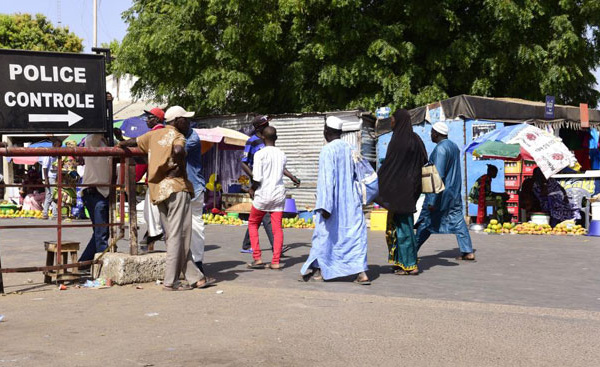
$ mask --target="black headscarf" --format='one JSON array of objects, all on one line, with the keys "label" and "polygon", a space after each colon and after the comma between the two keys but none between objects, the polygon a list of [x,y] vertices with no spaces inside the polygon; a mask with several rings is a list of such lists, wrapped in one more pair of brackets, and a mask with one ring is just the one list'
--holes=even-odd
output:
[{"label": "black headscarf", "polygon": [[393,135],[388,146],[385,159],[378,173],[379,189],[379,197],[377,201],[380,205],[392,212],[399,214],[413,214],[416,210],[415,206],[421,192],[421,174],[422,168],[427,161],[427,153],[421,138],[412,130],[411,117],[406,109],[398,109],[394,114],[395,125],[393,129]]}]

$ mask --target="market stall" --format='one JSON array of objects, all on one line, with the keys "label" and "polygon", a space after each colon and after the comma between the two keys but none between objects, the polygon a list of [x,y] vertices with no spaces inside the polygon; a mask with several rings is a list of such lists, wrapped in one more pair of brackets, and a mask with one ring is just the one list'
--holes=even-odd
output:
[{"label": "market stall", "polygon": [[[561,139],[569,151],[573,153],[584,169],[596,169],[595,160],[600,168],[600,155],[598,151],[598,135],[597,130],[600,125],[600,110],[588,110],[589,127],[582,127],[580,117],[581,107],[557,105],[553,105],[552,116],[548,117],[546,103],[507,98],[492,98],[461,95],[438,102],[416,108],[409,111],[414,131],[420,136],[430,154],[435,145],[430,138],[432,124],[443,120],[449,127],[449,138],[460,147],[465,147],[482,136],[496,130],[521,124],[533,125],[550,135]],[[507,192],[510,196],[508,209],[516,223],[520,215],[519,192],[523,181],[530,176],[537,165],[530,161],[506,161],[493,156],[477,156],[466,152],[460,163],[463,174],[463,197],[465,217],[474,218],[478,212],[478,205],[468,202],[468,195],[476,180],[486,173],[488,164],[498,167],[497,179],[493,180],[491,190],[495,192]],[[382,120],[377,123],[376,132],[379,137],[377,145],[377,160],[378,166],[384,158],[391,135],[389,122]],[[578,150],[588,149],[590,165],[586,165]],[[567,129],[576,131],[576,138],[567,139]],[[492,207],[487,207],[487,214],[492,214]],[[579,140],[580,146],[574,145]]]}]

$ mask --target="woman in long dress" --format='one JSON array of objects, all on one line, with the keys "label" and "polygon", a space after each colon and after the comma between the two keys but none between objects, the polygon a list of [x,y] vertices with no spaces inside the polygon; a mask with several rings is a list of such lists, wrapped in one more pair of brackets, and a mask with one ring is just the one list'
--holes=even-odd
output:
[{"label": "woman in long dress", "polygon": [[427,154],[424,144],[418,135],[413,132],[410,116],[406,109],[398,109],[392,117],[392,126],[393,134],[388,147],[385,159],[378,173],[379,179],[379,197],[377,202],[388,210],[388,222],[386,232],[386,236],[388,247],[388,261],[395,267],[395,274],[402,275],[418,275],[417,256],[418,247],[414,231],[414,221],[413,216],[416,211],[416,203],[421,193],[421,174],[422,168],[427,161]]}]

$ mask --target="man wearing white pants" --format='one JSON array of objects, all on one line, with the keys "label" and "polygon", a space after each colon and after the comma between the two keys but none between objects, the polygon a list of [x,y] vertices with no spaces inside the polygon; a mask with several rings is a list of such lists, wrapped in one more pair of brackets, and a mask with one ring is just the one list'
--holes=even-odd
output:
[{"label": "man wearing white pants", "polygon": [[187,175],[194,188],[194,194],[191,203],[192,225],[192,231],[190,248],[194,262],[205,276],[207,281],[215,281],[211,278],[207,277],[203,267],[205,239],[204,229],[204,222],[202,218],[204,202],[205,184],[205,179],[202,172],[202,162],[201,153],[202,155],[201,141],[197,133],[191,128],[186,137],[186,143],[185,147],[186,153],[186,165]]},{"label": "man wearing white pants", "polygon": [[204,191],[196,193],[194,198],[191,201],[192,223],[192,232],[190,249],[191,249],[193,260],[200,270],[205,274],[203,266],[204,255],[205,237],[204,231],[205,227],[204,222],[202,218],[204,202]]},{"label": "man wearing white pants", "polygon": [[160,219],[160,213],[157,205],[152,204],[150,197],[150,191],[147,189],[144,204],[144,219],[147,225],[147,232],[148,242],[147,246],[153,246],[148,250],[153,250],[154,239],[162,237],[163,230]]}]

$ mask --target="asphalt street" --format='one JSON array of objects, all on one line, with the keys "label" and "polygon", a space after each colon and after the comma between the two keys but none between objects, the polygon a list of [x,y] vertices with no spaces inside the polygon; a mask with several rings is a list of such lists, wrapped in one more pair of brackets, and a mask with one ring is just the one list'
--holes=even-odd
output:
[{"label": "asphalt street", "polygon": [[[40,273],[4,274],[7,296],[0,297],[0,366],[257,366],[352,366],[409,364],[435,366],[597,366],[600,359],[600,283],[599,260],[600,240],[593,237],[567,237],[472,234],[477,256],[475,263],[455,261],[458,250],[453,236],[433,236],[422,248],[420,267],[423,271],[418,277],[394,276],[387,261],[383,232],[369,232],[369,274],[373,281],[371,286],[359,286],[346,279],[324,282],[298,282],[299,269],[310,250],[311,230],[285,229],[285,270],[248,270],[245,265],[251,255],[239,253],[245,227],[207,226],[207,233],[206,270],[220,282],[215,287],[187,292],[164,292],[154,283],[120,286],[104,289],[69,288],[61,292],[53,285],[44,285]],[[42,265],[44,261],[43,241],[54,238],[55,230],[0,230],[0,253],[3,267]],[[67,229],[63,239],[81,241],[83,247],[89,238],[89,229]],[[264,260],[268,261],[271,254],[268,242],[263,242]],[[118,251],[127,251],[127,241],[120,241]],[[13,223],[40,223],[22,219]]]}]

